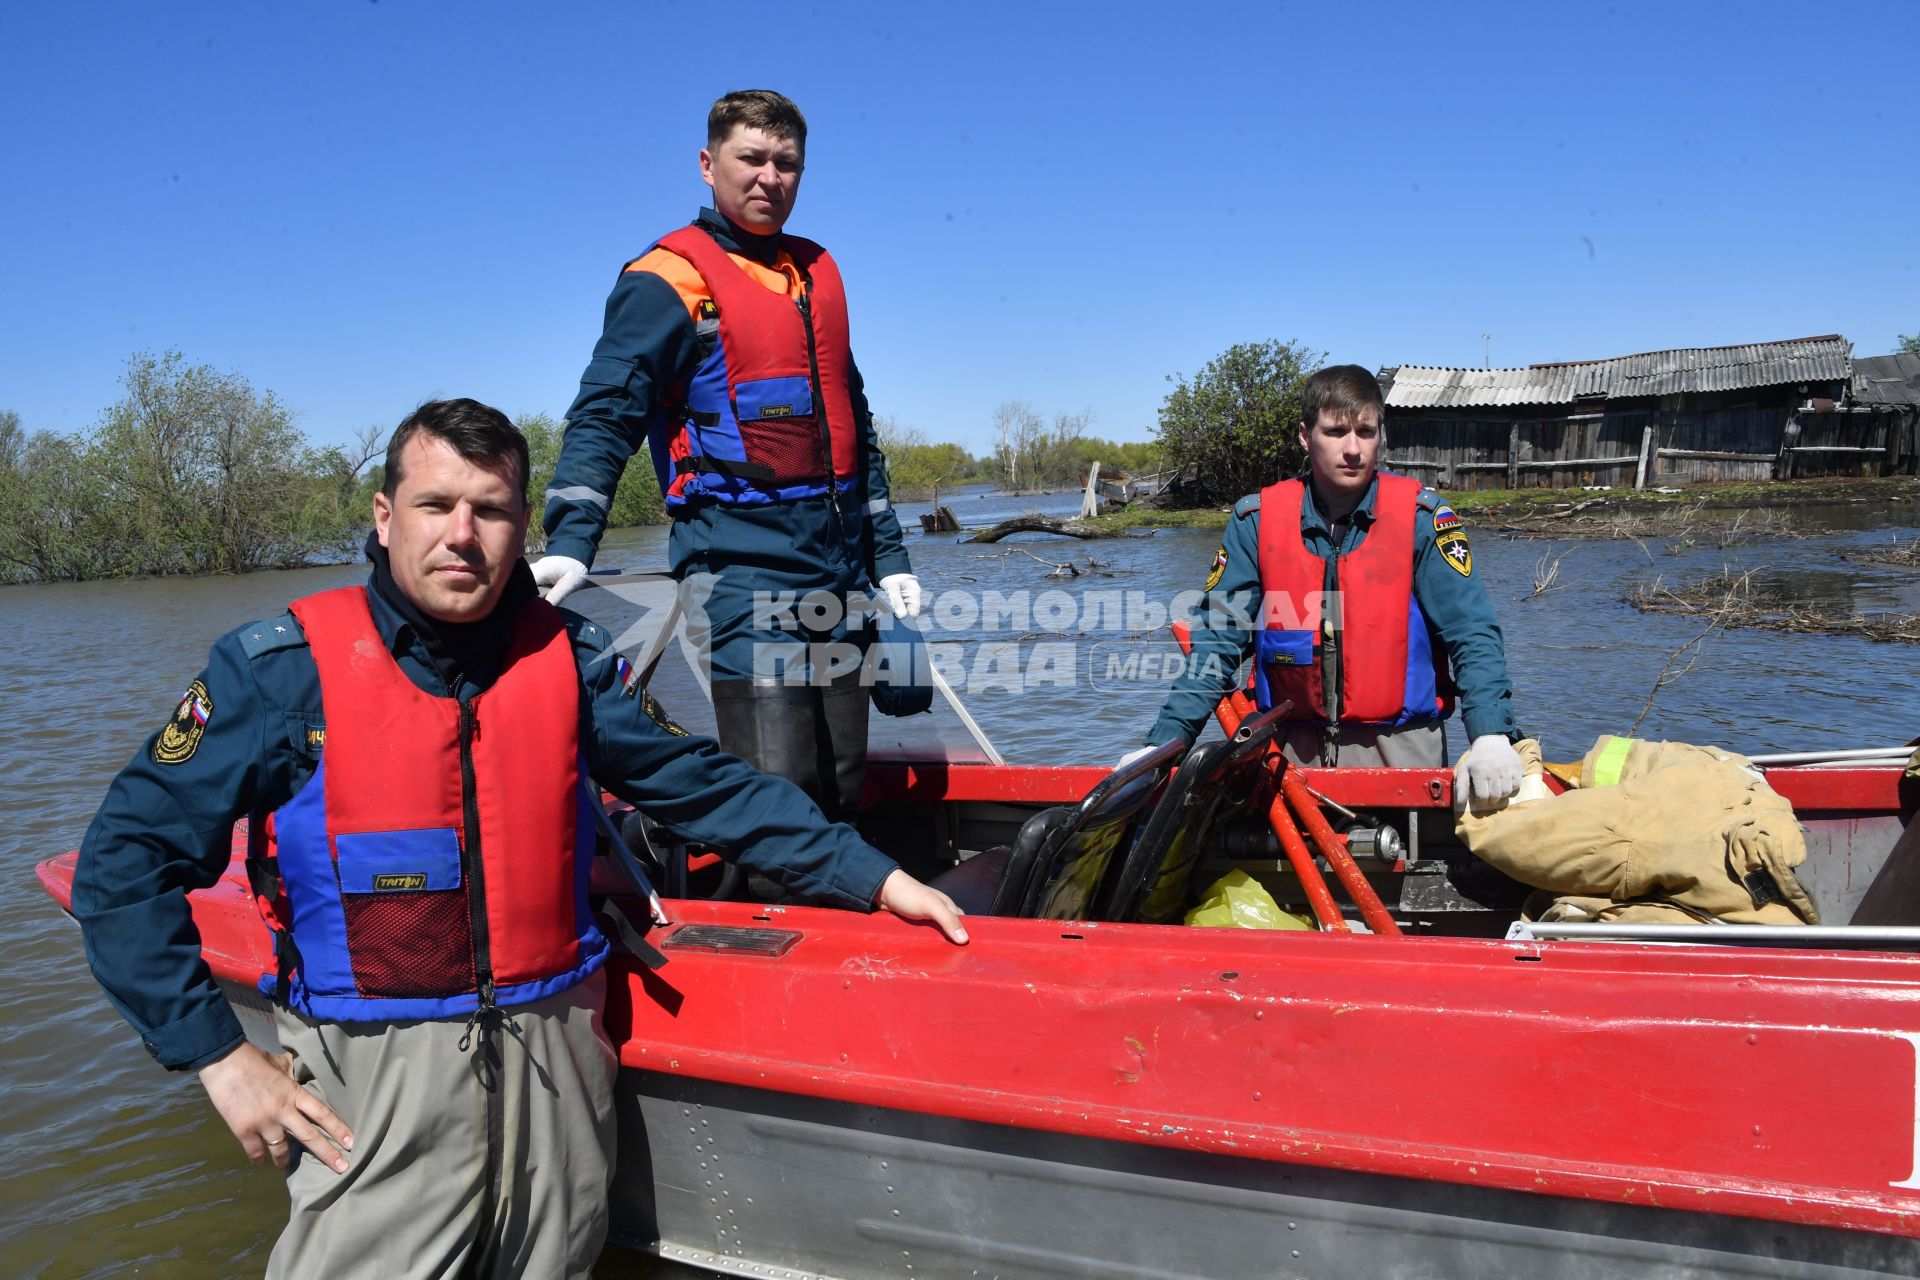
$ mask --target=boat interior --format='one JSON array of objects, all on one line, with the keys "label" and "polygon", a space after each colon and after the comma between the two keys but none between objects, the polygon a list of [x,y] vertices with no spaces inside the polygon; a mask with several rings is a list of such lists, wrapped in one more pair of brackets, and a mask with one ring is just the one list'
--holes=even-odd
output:
[{"label": "boat interior", "polygon": [[[1406,769],[1332,770],[1288,767],[1274,748],[1281,712],[1254,713],[1246,702],[1221,718],[1232,734],[1187,748],[1171,743],[1116,770],[1004,766],[957,699],[932,714],[875,723],[860,833],[911,873],[942,888],[971,915],[1178,925],[1209,887],[1230,871],[1243,871],[1309,928],[1427,936],[1665,940],[1675,929],[1688,941],[1920,951],[1920,781],[1881,760],[1872,767],[1771,768],[1768,781],[1794,804],[1808,848],[1797,874],[1821,914],[1819,926],[1615,926],[1530,923],[1533,890],[1473,856],[1455,835],[1450,772]],[[628,575],[618,592],[592,593],[622,606],[606,623],[673,719],[693,732],[712,732],[702,679],[677,658],[692,651],[676,638],[673,584],[658,575]],[[779,886],[741,874],[709,851],[686,849],[628,812],[615,823],[667,896],[783,900]]]},{"label": "boat interior", "polygon": [[[1016,799],[974,798],[981,787],[953,786],[956,776],[1022,772],[978,764],[877,763],[859,828],[868,841],[947,893],[970,914],[1090,922],[1179,924],[1209,886],[1228,872],[1242,871],[1312,929],[1402,933],[1409,936],[1658,939],[1673,927],[1525,926],[1532,889],[1474,857],[1455,836],[1447,774],[1421,770],[1368,771],[1407,775],[1394,790],[1422,801],[1381,807],[1341,804],[1338,775],[1287,768],[1270,749],[1279,718],[1270,713],[1246,721],[1234,739],[1165,747],[1097,779],[1090,789]],[[1797,809],[1809,853],[1798,874],[1821,913],[1821,926],[1809,928],[1703,926],[1686,930],[1685,941],[1920,951],[1920,824],[1913,821],[1920,785],[1881,767],[1873,780],[1896,801],[1881,808]],[[719,896],[781,901],[777,885],[731,874],[713,856],[680,849],[629,814],[625,828],[664,865],[668,896]],[[1796,792],[1817,794],[1840,771],[1794,770]],[[1059,775],[1062,783],[1087,776],[1086,770],[1033,770],[1025,780]]]}]

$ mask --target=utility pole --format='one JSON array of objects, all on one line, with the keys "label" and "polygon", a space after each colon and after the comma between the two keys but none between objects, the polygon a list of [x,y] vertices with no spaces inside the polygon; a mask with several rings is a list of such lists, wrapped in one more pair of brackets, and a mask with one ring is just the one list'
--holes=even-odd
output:
[{"label": "utility pole", "polygon": [[1483,369],[1490,369],[1490,344],[1491,332],[1483,331],[1480,335],[1485,345],[1483,355]]}]

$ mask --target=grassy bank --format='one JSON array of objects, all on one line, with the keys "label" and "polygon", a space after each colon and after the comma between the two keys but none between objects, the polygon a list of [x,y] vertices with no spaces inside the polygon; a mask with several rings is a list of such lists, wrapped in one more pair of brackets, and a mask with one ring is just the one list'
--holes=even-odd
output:
[{"label": "grassy bank", "polygon": [[[1678,488],[1671,492],[1569,489],[1482,490],[1447,493],[1447,501],[1459,512],[1481,525],[1500,523],[1524,526],[1531,522],[1561,519],[1574,510],[1658,514],[1706,509],[1731,511],[1920,498],[1920,481],[1905,476],[1882,478],[1836,478],[1696,485]],[[1114,533],[1157,528],[1224,528],[1231,508],[1207,508],[1164,510],[1135,506],[1085,522]]]},{"label": "grassy bank", "polygon": [[1513,518],[1547,514],[1585,503],[1608,506],[1612,510],[1657,512],[1693,507],[1716,511],[1835,504],[1859,500],[1887,500],[1920,496],[1920,484],[1914,477],[1898,476],[1881,478],[1823,478],[1788,481],[1735,482],[1678,487],[1669,492],[1625,489],[1566,489],[1484,490],[1448,493],[1448,502],[1463,514]]}]

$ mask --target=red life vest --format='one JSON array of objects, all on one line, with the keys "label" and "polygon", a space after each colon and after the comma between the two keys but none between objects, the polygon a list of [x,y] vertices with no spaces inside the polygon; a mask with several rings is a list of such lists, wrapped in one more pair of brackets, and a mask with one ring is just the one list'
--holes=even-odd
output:
[{"label": "red life vest", "polygon": [[748,275],[706,231],[689,225],[657,242],[693,265],[709,289],[717,315],[719,340],[695,373],[685,394],[685,419],[667,446],[671,474],[661,476],[669,507],[698,495],[736,504],[763,504],[850,490],[856,485],[859,452],[851,386],[852,361],[844,286],[834,260],[819,244],[788,235],[781,242],[806,282],[799,300],[772,291]]},{"label": "red life vest", "polygon": [[520,606],[499,680],[465,704],[421,690],[399,667],[373,624],[363,587],[322,592],[293,603],[318,670],[327,727],[321,761],[308,785],[267,819],[263,852],[275,859],[288,916],[268,923],[290,932],[296,957],[287,995],[294,1009],[327,1021],[403,1020],[463,1015],[479,1007],[483,993],[500,1006],[522,1004],[570,987],[604,963],[608,945],[590,916],[586,893],[594,831],[578,744],[579,681],[569,639],[557,611],[538,599]]},{"label": "red life vest", "polygon": [[[1372,524],[1358,548],[1335,559],[1340,664],[1339,717],[1342,722],[1390,725],[1439,722],[1452,712],[1453,690],[1444,653],[1434,647],[1413,589],[1415,514],[1422,485],[1409,477],[1379,472]],[[1323,669],[1325,560],[1307,548],[1300,532],[1305,483],[1294,478],[1262,490],[1258,550],[1263,609],[1254,660],[1254,694],[1263,711],[1284,699],[1294,703],[1288,720],[1324,724],[1329,721]]]}]

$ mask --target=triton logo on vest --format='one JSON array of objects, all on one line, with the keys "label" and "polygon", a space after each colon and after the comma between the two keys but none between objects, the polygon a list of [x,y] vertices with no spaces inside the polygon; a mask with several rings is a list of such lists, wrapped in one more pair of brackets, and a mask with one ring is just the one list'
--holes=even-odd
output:
[{"label": "triton logo on vest", "polygon": [[371,886],[374,892],[414,890],[424,889],[427,885],[427,875],[423,873],[384,873],[375,875],[372,879]]}]

